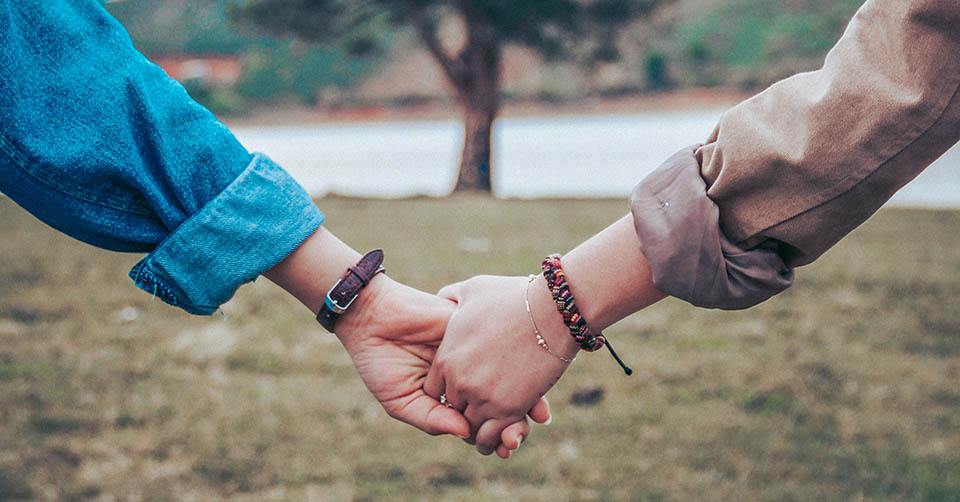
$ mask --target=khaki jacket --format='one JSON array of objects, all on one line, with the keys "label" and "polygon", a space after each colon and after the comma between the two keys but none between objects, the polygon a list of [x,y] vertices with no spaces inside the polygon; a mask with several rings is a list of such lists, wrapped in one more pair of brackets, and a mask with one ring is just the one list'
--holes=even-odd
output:
[{"label": "khaki jacket", "polygon": [[869,0],[860,8],[820,70],[789,77],[726,112],[705,144],[678,153],[636,187],[630,201],[642,251],[651,264],[657,288],[698,305],[723,308],[746,308],[790,286],[793,268],[813,261],[869,217],[898,190],[960,140],[960,0]]}]

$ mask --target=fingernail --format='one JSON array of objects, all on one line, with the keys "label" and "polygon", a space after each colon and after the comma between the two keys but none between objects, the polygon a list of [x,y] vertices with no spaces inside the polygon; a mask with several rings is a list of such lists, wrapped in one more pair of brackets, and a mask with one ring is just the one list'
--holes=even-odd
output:
[{"label": "fingernail", "polygon": [[522,434],[518,434],[516,438],[517,447],[514,449],[518,449],[522,443],[524,437]]},{"label": "fingernail", "polygon": [[552,414],[550,414],[549,416],[548,414],[548,419],[545,421],[543,425],[550,425],[552,422]]}]

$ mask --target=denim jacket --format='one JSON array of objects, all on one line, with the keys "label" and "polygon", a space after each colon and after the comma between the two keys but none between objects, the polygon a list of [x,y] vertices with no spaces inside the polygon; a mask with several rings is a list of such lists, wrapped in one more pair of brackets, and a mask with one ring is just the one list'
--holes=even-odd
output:
[{"label": "denim jacket", "polygon": [[211,314],[239,288],[280,261],[323,224],[323,216],[304,191],[285,171],[262,154],[250,154],[212,114],[192,100],[181,86],[135,50],[124,28],[94,0],[52,0],[42,1],[0,0],[0,191],[49,225],[86,243],[116,251],[149,253],[129,273],[137,286],[193,314]]}]

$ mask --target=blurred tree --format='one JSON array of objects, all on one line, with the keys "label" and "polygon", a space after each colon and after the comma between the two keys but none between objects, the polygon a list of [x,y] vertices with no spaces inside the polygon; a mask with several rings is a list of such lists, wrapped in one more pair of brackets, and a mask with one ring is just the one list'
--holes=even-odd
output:
[{"label": "blurred tree", "polygon": [[[377,50],[377,30],[392,26],[410,28],[438,62],[464,110],[465,140],[456,190],[474,190],[491,191],[490,158],[492,126],[499,109],[500,69],[502,46],[510,42],[535,49],[548,59],[584,56],[590,61],[611,61],[619,58],[615,41],[617,31],[626,24],[648,14],[657,6],[671,0],[290,0],[244,0],[235,5],[232,12],[238,19],[258,25],[274,34],[295,36],[309,43],[326,44],[336,41],[343,43],[357,55]],[[454,48],[439,35],[440,23],[456,18],[461,24],[462,41]]]}]

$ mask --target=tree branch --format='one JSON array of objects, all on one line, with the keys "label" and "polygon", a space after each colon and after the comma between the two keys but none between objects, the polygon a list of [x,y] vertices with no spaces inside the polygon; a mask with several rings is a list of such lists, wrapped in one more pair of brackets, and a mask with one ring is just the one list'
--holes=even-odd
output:
[{"label": "tree branch", "polygon": [[459,57],[451,56],[443,47],[437,35],[436,24],[431,20],[422,12],[416,9],[412,9],[411,17],[415,28],[422,42],[438,62],[447,77],[455,87],[459,88],[463,79],[463,63]]}]

